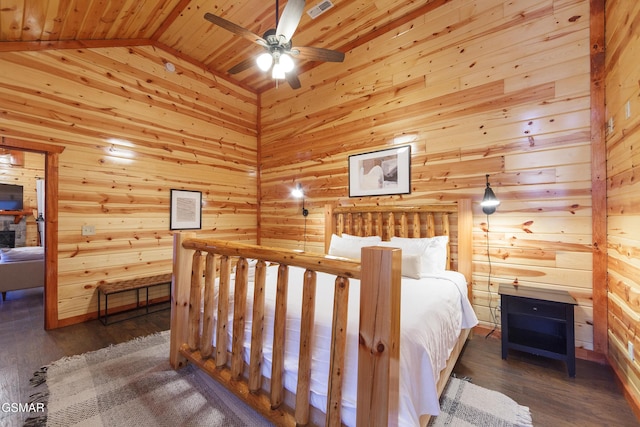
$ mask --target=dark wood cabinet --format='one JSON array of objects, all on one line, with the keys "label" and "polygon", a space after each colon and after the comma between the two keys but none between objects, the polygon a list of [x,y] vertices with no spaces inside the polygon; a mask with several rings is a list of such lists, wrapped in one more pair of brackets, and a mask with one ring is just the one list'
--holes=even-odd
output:
[{"label": "dark wood cabinet", "polygon": [[575,346],[574,313],[575,299],[566,292],[532,288],[519,285],[500,285],[499,292],[501,299],[502,347],[502,358],[506,360],[509,349],[519,350],[546,357],[566,361],[569,376],[575,377]]}]

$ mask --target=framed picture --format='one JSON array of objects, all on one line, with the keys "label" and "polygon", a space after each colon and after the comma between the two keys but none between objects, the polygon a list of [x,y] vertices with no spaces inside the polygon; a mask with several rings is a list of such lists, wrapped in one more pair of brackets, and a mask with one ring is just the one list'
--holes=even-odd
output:
[{"label": "framed picture", "polygon": [[192,191],[171,189],[170,212],[170,230],[191,229],[201,229],[202,195],[201,191]]},{"label": "framed picture", "polygon": [[411,145],[377,151],[349,156],[349,197],[403,194],[410,194],[410,175]]}]

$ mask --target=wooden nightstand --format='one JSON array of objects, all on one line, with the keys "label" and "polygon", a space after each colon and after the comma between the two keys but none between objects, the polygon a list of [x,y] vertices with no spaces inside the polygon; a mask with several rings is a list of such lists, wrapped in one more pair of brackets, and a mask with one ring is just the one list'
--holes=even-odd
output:
[{"label": "wooden nightstand", "polygon": [[566,361],[569,376],[575,377],[575,350],[574,307],[577,303],[567,292],[533,288],[524,286],[503,285],[498,288],[501,299],[502,347],[502,358],[506,360],[509,348],[533,354]]}]

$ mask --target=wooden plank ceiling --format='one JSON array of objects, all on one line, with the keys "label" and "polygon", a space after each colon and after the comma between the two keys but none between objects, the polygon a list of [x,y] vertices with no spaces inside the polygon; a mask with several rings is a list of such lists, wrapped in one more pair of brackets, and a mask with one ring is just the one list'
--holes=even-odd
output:
[{"label": "wooden plank ceiling", "polygon": [[[56,48],[100,47],[151,44],[206,68],[215,74],[227,77],[259,92],[273,86],[271,78],[254,67],[233,76],[227,73],[228,69],[251,56],[257,56],[263,48],[212,24],[202,17],[207,11],[261,35],[268,29],[275,27],[276,1],[250,0],[2,0],[0,11],[0,51],[33,50]],[[433,0],[429,2],[409,2],[402,0],[332,0],[334,7],[315,19],[304,13],[293,39],[293,46],[313,46],[342,51],[347,54],[353,47],[367,42],[381,31],[388,31],[417,15],[425,13],[445,0]],[[300,73],[319,65],[295,58]],[[305,12],[323,1],[313,0],[306,3]],[[279,15],[286,4],[286,0],[279,0]]]}]

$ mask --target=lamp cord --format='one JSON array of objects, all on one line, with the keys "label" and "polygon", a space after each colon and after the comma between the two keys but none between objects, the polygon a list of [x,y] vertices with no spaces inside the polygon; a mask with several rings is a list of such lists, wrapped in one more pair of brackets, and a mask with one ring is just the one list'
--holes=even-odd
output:
[{"label": "lamp cord", "polygon": [[303,196],[302,203],[302,213],[304,218],[303,235],[303,251],[306,252],[307,231],[307,221],[308,211],[305,207],[304,201],[304,197]]},{"label": "lamp cord", "polygon": [[304,219],[304,229],[303,234],[304,232],[303,245],[303,251],[306,252],[307,231],[307,217],[305,214]]},{"label": "lamp cord", "polygon": [[487,213],[487,222],[486,243],[488,266],[488,274],[487,285],[489,310],[493,324],[493,329],[484,337],[487,338],[490,336],[496,331],[497,327],[497,316],[495,310],[492,305],[493,299],[491,293],[491,283],[492,267],[490,251],[490,246],[489,237],[490,227],[489,216]]}]

